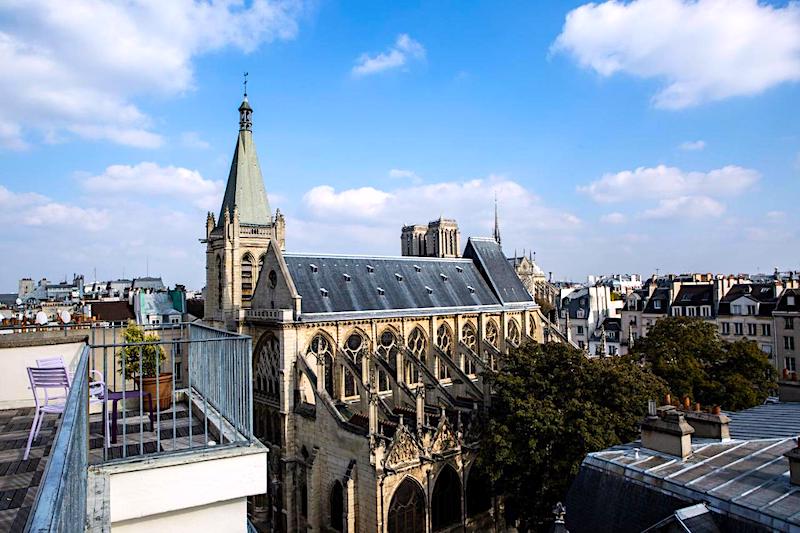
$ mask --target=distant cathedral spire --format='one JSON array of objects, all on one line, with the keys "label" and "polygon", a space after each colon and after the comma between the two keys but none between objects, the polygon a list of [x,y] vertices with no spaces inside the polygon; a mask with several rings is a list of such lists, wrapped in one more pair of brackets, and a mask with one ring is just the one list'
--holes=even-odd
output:
[{"label": "distant cathedral spire", "polygon": [[497,196],[495,192],[494,219],[494,224],[493,237],[497,244],[501,246],[501,239],[499,227],[498,207],[497,200]]}]

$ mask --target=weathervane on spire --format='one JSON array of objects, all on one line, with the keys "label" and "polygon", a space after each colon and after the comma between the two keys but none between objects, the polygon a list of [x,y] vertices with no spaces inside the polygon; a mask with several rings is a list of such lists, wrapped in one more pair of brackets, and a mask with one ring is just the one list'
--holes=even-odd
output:
[{"label": "weathervane on spire", "polygon": [[246,99],[247,95],[247,85],[248,81],[247,78],[249,74],[248,72],[244,72],[243,74],[244,82],[243,80],[244,90],[244,96]]}]

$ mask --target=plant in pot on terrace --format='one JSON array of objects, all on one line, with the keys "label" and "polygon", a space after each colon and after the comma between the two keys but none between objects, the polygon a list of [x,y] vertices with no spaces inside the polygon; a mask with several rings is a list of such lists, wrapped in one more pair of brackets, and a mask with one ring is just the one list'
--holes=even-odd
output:
[{"label": "plant in pot on terrace", "polygon": [[150,393],[154,406],[159,405],[161,409],[170,408],[172,401],[172,373],[161,372],[161,366],[166,359],[165,351],[159,343],[161,338],[155,333],[147,333],[142,326],[130,321],[123,334],[125,346],[120,350],[119,357],[120,372],[124,374],[125,379],[131,379],[134,384],[134,389],[138,389],[141,381],[142,392]]}]

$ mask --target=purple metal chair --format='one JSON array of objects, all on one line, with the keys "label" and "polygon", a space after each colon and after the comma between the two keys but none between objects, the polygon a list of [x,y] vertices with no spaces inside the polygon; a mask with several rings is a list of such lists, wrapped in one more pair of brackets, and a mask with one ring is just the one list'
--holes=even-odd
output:
[{"label": "purple metal chair", "polygon": [[[29,455],[32,442],[38,435],[41,427],[44,414],[50,413],[57,414],[63,413],[65,408],[65,402],[70,386],[69,376],[65,368],[63,366],[50,368],[27,368],[29,379],[35,402],[35,413],[23,460],[27,460]],[[64,390],[64,396],[55,398],[48,395],[47,390]],[[40,388],[46,394],[41,402],[37,392]]]},{"label": "purple metal chair", "polygon": [[[98,370],[90,370],[94,380],[89,384],[89,404],[101,404],[107,402],[107,388],[102,375]],[[62,368],[66,369],[66,365],[62,356],[55,356],[47,358],[40,358],[36,360],[38,368]],[[104,441],[106,447],[110,447],[110,438],[108,409],[104,405],[103,414],[105,424]],[[45,388],[45,401],[49,400],[65,399],[65,397],[48,397],[48,392]],[[68,379],[71,387],[73,375],[67,370]]]}]

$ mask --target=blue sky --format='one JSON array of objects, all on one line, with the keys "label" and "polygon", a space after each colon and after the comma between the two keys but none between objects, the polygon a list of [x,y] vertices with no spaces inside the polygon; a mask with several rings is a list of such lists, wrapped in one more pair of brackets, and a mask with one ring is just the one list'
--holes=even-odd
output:
[{"label": "blue sky", "polygon": [[442,215],[459,220],[463,238],[491,233],[493,195],[497,193],[505,252],[533,248],[543,269],[558,278],[581,278],[590,273],[675,271],[748,272],[800,268],[796,202],[800,174],[800,3],[765,4],[747,0],[640,0],[628,3],[534,2],[170,2],[166,8],[155,2],[43,1],[0,4],[0,120],[0,282],[0,290],[15,290],[19,276],[61,278],[76,271],[104,278],[144,274],[149,257],[150,273],[199,289],[204,283],[203,233],[206,210],[217,212],[236,137],[242,72],[248,71],[255,137],[271,205],[287,215],[287,247],[292,250],[349,253],[398,254],[401,224],[426,222]]}]

